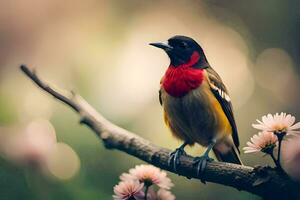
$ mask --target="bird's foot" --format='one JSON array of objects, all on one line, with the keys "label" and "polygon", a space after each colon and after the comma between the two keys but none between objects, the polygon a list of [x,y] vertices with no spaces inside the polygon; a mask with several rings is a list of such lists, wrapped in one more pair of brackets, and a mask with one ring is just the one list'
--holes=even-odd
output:
[{"label": "bird's foot", "polygon": [[180,164],[180,159],[179,161],[180,156],[185,155],[186,155],[186,152],[185,152],[183,147],[180,147],[178,148],[174,151],[170,153],[170,157],[168,161],[169,166],[173,166],[174,171],[177,172],[178,165]]},{"label": "bird's foot", "polygon": [[193,165],[196,165],[197,167],[197,176],[200,177],[201,182],[205,184],[205,180],[203,180],[202,176],[203,176],[205,168],[206,168],[207,164],[207,162],[210,162],[214,160],[207,155],[207,154],[202,155],[204,156],[196,157],[194,158]]}]

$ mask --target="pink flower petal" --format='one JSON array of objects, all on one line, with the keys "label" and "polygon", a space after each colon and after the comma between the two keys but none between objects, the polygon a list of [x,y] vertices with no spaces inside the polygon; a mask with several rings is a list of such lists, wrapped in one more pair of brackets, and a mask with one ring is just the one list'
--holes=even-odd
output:
[{"label": "pink flower petal", "polygon": [[260,124],[252,124],[252,127],[256,129],[262,130],[266,130],[268,128],[264,125]]},{"label": "pink flower petal", "polygon": [[277,137],[271,132],[259,132],[259,133],[253,136],[250,140],[252,142],[247,142],[247,146],[243,148],[244,152],[247,153],[252,153],[261,151],[263,149],[269,145],[273,144],[275,145],[277,141]]},{"label": "pink flower petal", "polygon": [[288,128],[289,127],[293,125],[295,121],[295,117],[290,115],[291,114],[288,114],[285,119],[285,124]]},{"label": "pink flower petal", "polygon": [[124,181],[127,180],[133,180],[142,182],[147,181],[151,181],[152,184],[155,184],[161,188],[168,189],[169,189],[174,186],[174,185],[171,180],[171,179],[168,178],[166,172],[163,171],[158,168],[151,165],[138,165],[134,168],[129,170],[129,173],[125,173],[120,176],[120,179]]},{"label": "pink flower petal", "polygon": [[144,198],[144,194],[143,189],[144,185],[136,181],[123,181],[118,184],[119,185],[114,186],[114,191],[115,195],[113,195],[114,200],[127,200],[133,197],[137,200],[143,200]]},{"label": "pink flower petal", "polygon": [[300,122],[297,123],[293,125],[294,126],[289,127],[289,131],[290,130],[300,129]]},{"label": "pink flower petal", "polygon": [[300,124],[299,122],[295,124],[294,124],[296,120],[295,117],[290,114],[288,114],[283,112],[279,113],[281,114],[277,113],[274,115],[268,114],[262,117],[262,121],[261,121],[257,119],[258,124],[252,124],[253,128],[264,131],[267,131],[272,132],[286,130],[288,135],[292,133],[290,131],[298,129],[300,129]]},{"label": "pink flower petal", "polygon": [[170,191],[162,189],[159,189],[157,193],[157,200],[175,200],[175,197]]}]

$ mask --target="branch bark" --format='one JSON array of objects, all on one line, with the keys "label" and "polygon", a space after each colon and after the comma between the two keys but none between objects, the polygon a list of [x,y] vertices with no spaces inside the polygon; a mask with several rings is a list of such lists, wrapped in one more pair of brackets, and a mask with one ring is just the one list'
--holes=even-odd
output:
[{"label": "branch bark", "polygon": [[[106,119],[100,114],[81,97],[73,92],[63,92],[50,86],[43,81],[36,75],[35,71],[30,69],[23,64],[20,68],[25,74],[29,78],[40,88],[51,95],[58,100],[66,104],[79,114],[80,118],[80,123],[86,125],[99,136],[107,149],[117,149],[167,171],[175,173],[172,167],[168,166],[168,161],[171,150],[157,146],[135,134],[117,126]],[[239,190],[244,190],[262,197],[266,199],[300,199],[300,184],[292,181],[288,176],[277,170],[269,167],[252,167],[214,161],[208,163],[202,178],[206,181],[233,187]],[[194,158],[190,156],[183,156],[179,159],[181,164],[177,170],[177,174],[190,178],[201,179],[197,175],[197,169],[192,163]]]}]

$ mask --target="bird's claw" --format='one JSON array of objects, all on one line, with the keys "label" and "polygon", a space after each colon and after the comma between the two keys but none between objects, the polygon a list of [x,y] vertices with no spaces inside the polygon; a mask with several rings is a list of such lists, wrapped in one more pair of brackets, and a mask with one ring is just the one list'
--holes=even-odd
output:
[{"label": "bird's claw", "polygon": [[214,160],[207,155],[202,155],[204,156],[196,157],[194,158],[193,165],[196,165],[197,167],[197,176],[200,177],[201,182],[205,184],[205,179],[204,181],[202,177],[204,172],[204,171],[207,165],[207,162],[210,162]]},{"label": "bird's claw", "polygon": [[176,150],[170,153],[170,157],[168,161],[169,166],[173,166],[175,172],[177,172],[177,167],[180,163],[179,158],[181,157],[179,156],[186,155],[185,150],[184,152],[183,148],[177,148]]}]

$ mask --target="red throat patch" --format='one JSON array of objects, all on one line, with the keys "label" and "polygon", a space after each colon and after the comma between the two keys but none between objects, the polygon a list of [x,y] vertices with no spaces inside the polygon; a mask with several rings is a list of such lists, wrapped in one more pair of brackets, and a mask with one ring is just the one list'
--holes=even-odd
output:
[{"label": "red throat patch", "polygon": [[194,52],[191,57],[190,61],[186,63],[179,66],[173,67],[175,66],[170,65],[166,72],[164,77],[162,81],[162,85],[166,92],[170,95],[174,97],[181,97],[188,93],[190,91],[197,88],[202,83],[204,78],[203,75],[203,69],[192,68],[192,66],[198,62],[200,58],[200,56],[198,52]]}]

